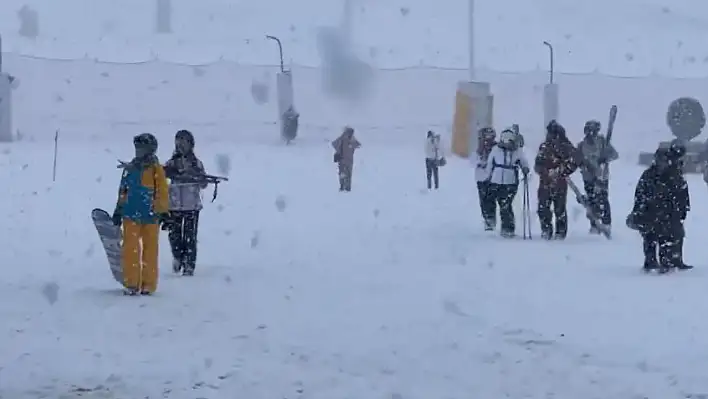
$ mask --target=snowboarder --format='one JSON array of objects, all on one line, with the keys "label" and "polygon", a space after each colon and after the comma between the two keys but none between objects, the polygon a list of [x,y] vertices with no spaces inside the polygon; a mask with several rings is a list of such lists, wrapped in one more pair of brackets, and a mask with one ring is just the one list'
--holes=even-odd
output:
[{"label": "snowboarder", "polygon": [[515,236],[515,217],[513,209],[513,201],[518,190],[519,182],[519,169],[526,179],[529,172],[528,162],[522,152],[518,147],[517,134],[509,128],[500,133],[499,143],[492,148],[487,158],[486,170],[487,174],[487,180],[490,184],[489,189],[495,200],[499,205],[501,225],[500,234],[507,239]]},{"label": "snowboarder", "polygon": [[[545,141],[540,145],[534,164],[534,170],[539,176],[539,186],[537,194],[538,204],[538,214],[541,226],[541,234],[544,239],[565,239],[567,235],[568,224],[567,209],[567,200],[568,184],[566,179],[577,169],[579,164],[577,150],[567,137],[564,127],[553,119],[548,125]],[[553,218],[555,214],[555,231],[554,233]]]},{"label": "snowboarder", "polygon": [[627,217],[627,226],[640,232],[643,238],[644,265],[643,270],[648,271],[658,269],[660,273],[665,273],[674,268],[685,270],[694,267],[683,262],[684,222],[690,209],[690,202],[688,186],[680,167],[680,159],[685,153],[685,148],[673,146],[669,148],[660,148],[655,153],[653,163],[642,174],[636,186],[633,210]]},{"label": "snowboarder", "polygon": [[359,141],[354,137],[354,129],[350,127],[346,127],[341,135],[331,143],[335,151],[334,158],[334,162],[338,164],[338,171],[340,186],[340,191],[350,192],[351,188],[354,158],[354,152],[362,146]]},{"label": "snowboarder", "polygon": [[168,209],[169,201],[167,181],[164,170],[156,155],[158,144],[157,140],[151,133],[144,133],[134,137],[135,155],[134,159],[125,165],[119,188],[119,197],[112,218],[115,225],[123,227],[123,244],[121,253],[125,291],[126,295],[150,295],[156,291],[158,280],[159,225],[168,221]]},{"label": "snowboarder", "polygon": [[169,231],[168,235],[173,257],[173,271],[188,276],[193,275],[196,266],[197,252],[197,236],[200,210],[202,209],[201,190],[206,188],[207,182],[199,180],[199,176],[205,175],[205,170],[203,164],[194,153],[195,140],[193,134],[187,130],[179,130],[175,136],[175,148],[172,156],[164,166],[166,177],[170,179],[169,190],[169,196],[170,222],[167,226]]},{"label": "snowboarder", "polygon": [[492,149],[496,144],[496,131],[491,127],[486,127],[479,130],[478,135],[478,143],[476,157],[476,165],[475,174],[477,185],[481,213],[486,231],[493,231],[496,227],[496,200],[490,189],[490,183],[488,179],[487,161]]},{"label": "snowboarder", "polygon": [[[610,227],[612,222],[609,198],[609,169],[603,166],[619,158],[617,151],[600,132],[601,128],[601,122],[594,120],[585,122],[584,131],[584,139],[577,145],[582,161],[580,167],[584,185],[584,189],[590,206],[605,226]],[[600,234],[598,227],[591,219],[590,234]]]},{"label": "snowboarder", "polygon": [[428,189],[432,189],[433,183],[436,190],[439,188],[439,168],[445,165],[446,162],[443,151],[441,147],[441,136],[431,131],[428,131],[427,134],[425,146],[425,161],[427,185]]}]

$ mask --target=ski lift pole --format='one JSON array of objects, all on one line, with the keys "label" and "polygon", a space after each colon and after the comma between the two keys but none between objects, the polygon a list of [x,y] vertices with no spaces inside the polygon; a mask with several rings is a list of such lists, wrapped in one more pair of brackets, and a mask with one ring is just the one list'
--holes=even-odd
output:
[{"label": "ski lift pole", "polygon": [[286,72],[284,66],[283,48],[280,39],[274,36],[268,35],[266,35],[266,38],[272,40],[276,41],[277,44],[279,48],[279,52],[280,66],[281,72],[284,73]]},{"label": "ski lift pole", "polygon": [[549,74],[549,83],[552,84],[554,83],[554,51],[553,47],[548,41],[544,41],[543,44],[547,46],[549,50],[550,67]]}]

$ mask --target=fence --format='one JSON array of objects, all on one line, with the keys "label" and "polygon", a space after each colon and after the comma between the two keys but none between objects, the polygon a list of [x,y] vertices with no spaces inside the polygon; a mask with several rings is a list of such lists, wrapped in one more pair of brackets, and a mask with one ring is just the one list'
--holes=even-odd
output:
[{"label": "fence", "polygon": [[[350,0],[351,9],[342,10],[342,2],[321,0],[284,1],[280,0],[241,1],[223,0],[172,0],[172,34],[155,34],[156,0],[3,0],[3,11],[0,15],[0,33],[5,39],[6,52],[55,59],[77,59],[85,57],[108,62],[132,63],[153,60],[203,66],[222,60],[251,65],[268,65],[277,63],[277,53],[273,43],[265,39],[266,33],[278,36],[284,41],[286,58],[300,65],[315,66],[319,63],[318,33],[323,26],[341,26],[352,40],[352,48],[364,61],[383,69],[419,67],[467,68],[466,1],[452,0],[444,2],[412,1],[405,3]],[[632,6],[609,0],[573,3],[573,7],[560,8],[550,1],[520,2],[516,0],[479,1],[477,12],[477,58],[481,67],[496,71],[529,72],[547,68],[547,55],[542,43],[546,39],[557,47],[557,70],[569,73],[600,73],[613,76],[663,76],[691,78],[708,76],[708,53],[703,39],[708,30],[708,6],[689,5],[676,1],[669,7]],[[24,5],[35,9],[39,22],[38,34],[34,39],[18,36],[21,19],[17,13]]]},{"label": "fence", "polygon": [[[66,138],[107,137],[146,128],[172,133],[177,128],[194,128],[224,139],[246,135],[277,137],[274,86],[276,67],[243,65],[228,61],[220,61],[208,65],[192,66],[156,61],[128,64],[107,63],[86,59],[60,61],[6,54],[5,61],[8,71],[19,76],[20,84],[15,93],[15,126],[26,136],[51,139],[55,128],[61,128]],[[427,129],[447,130],[452,122],[456,82],[466,77],[466,71],[429,68],[394,70],[374,70],[372,87],[361,102],[340,101],[323,88],[321,71],[316,68],[294,66],[295,95],[303,127],[319,137],[327,137],[346,123],[367,131],[373,137],[395,141],[411,136],[417,138]],[[681,96],[692,96],[707,103],[708,79],[634,78],[619,78],[596,74],[560,74],[557,79],[561,89],[560,114],[572,137],[579,138],[583,122],[589,118],[604,119],[610,104],[618,104],[620,111],[616,131],[617,140],[633,148],[655,148],[657,141],[671,138],[665,127],[665,110],[670,101]],[[519,123],[533,144],[534,136],[540,137],[543,128],[542,89],[547,77],[544,71],[511,74],[483,70],[480,77],[490,82],[495,96],[495,124],[501,126]],[[254,101],[252,90],[254,83],[263,84],[270,101]]]}]

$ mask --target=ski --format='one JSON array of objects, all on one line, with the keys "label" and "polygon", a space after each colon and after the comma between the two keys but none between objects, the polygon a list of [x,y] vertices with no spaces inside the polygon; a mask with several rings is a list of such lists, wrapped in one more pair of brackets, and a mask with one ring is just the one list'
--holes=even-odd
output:
[{"label": "ski", "polygon": [[[610,109],[606,135],[606,144],[610,144],[618,111],[618,107],[616,105],[612,105]],[[606,161],[605,163],[599,165],[600,171],[599,175],[601,179],[607,179],[608,181],[606,182],[609,186],[609,165]],[[604,153],[604,147],[603,150]]]},{"label": "ski", "polygon": [[586,212],[586,217],[594,223],[597,227],[598,231],[604,236],[608,239],[611,239],[611,231],[610,226],[603,224],[601,218],[596,215],[591,206],[588,200],[586,195],[584,195],[570,177],[567,177],[566,180],[569,186],[574,193],[577,201],[584,208]]}]

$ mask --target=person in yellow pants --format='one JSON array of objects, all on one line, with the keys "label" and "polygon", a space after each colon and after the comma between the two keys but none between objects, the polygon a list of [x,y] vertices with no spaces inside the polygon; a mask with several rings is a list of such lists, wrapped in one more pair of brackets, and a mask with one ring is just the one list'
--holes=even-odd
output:
[{"label": "person in yellow pants", "polygon": [[164,170],[156,155],[158,145],[157,140],[152,134],[144,133],[134,137],[135,157],[130,163],[125,165],[120,184],[118,202],[112,218],[115,225],[123,226],[122,262],[125,291],[125,295],[150,295],[156,291],[158,280],[158,262],[159,226],[169,221],[168,209],[169,205],[168,185]]}]

